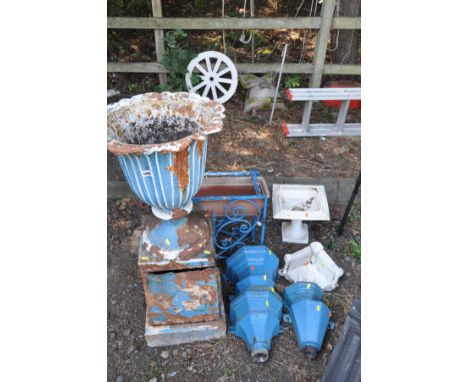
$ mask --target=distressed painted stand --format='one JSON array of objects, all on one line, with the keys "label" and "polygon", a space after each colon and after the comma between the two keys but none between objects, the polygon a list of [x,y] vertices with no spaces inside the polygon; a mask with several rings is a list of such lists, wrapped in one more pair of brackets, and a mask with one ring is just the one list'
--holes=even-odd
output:
[{"label": "distressed painted stand", "polygon": [[[253,189],[248,193],[236,194],[236,188],[233,186],[231,195],[219,195],[195,196],[192,200],[195,207],[201,210],[208,210],[212,219],[213,227],[213,240],[217,259],[224,259],[235,250],[245,245],[263,245],[265,236],[269,191],[263,178],[259,176],[259,171],[241,171],[237,172],[205,172],[205,178],[209,183],[209,178],[226,179],[224,183],[237,184],[236,180],[243,180],[242,185],[249,185]],[[209,208],[213,203],[221,203],[221,208]]]},{"label": "distressed painted stand", "polygon": [[[224,116],[224,107],[218,103],[210,101],[195,94],[162,92],[141,94],[107,106],[107,149],[116,155],[128,183],[139,199],[150,206],[153,215],[144,217],[138,260],[139,269],[141,273],[146,302],[146,318],[145,337],[149,346],[163,346],[217,338],[226,336],[225,316],[220,284],[220,275],[215,264],[211,225],[204,215],[192,211],[193,205],[191,200],[200,188],[205,168],[208,143],[207,136],[222,130],[222,120]],[[144,140],[152,133],[148,128],[152,123],[159,129],[169,117],[173,118],[172,128],[184,131],[183,122],[197,117],[197,130],[184,132],[192,134],[176,140],[167,135],[161,144]]]},{"label": "distressed painted stand", "polygon": [[213,242],[209,234],[205,237],[200,237],[198,228],[203,224],[207,224],[206,219],[200,214],[193,212],[187,217],[188,221],[184,228],[185,232],[178,239],[179,245],[186,246],[188,250],[168,262],[167,257],[148,250],[146,236],[157,224],[167,224],[167,221],[163,221],[152,215],[144,215],[143,220],[143,232],[139,247],[138,265],[145,294],[146,305],[145,337],[149,347],[175,345],[226,337],[226,321],[220,281],[220,275],[215,263]]}]

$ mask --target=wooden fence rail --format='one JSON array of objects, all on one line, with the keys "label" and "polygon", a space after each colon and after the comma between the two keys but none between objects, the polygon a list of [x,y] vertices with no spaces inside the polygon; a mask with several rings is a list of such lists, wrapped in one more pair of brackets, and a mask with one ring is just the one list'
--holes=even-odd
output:
[{"label": "wooden fence rail", "polygon": [[[320,29],[321,23],[321,17],[297,17],[251,18],[237,18],[232,17],[218,18],[191,18],[147,17],[112,17],[107,19],[107,28],[112,29],[173,29],[196,30],[215,30],[230,29],[234,30],[251,29],[261,30],[262,29]],[[360,29],[360,18],[342,17],[335,17],[332,22],[331,29]]]},{"label": "wooden fence rail", "polygon": [[[168,29],[198,30],[263,29],[319,29],[313,63],[285,63],[283,73],[311,74],[309,86],[319,88],[322,75],[360,75],[360,65],[325,64],[326,52],[330,31],[334,29],[361,29],[361,17],[333,17],[336,4],[336,0],[324,0],[320,17],[272,17],[265,18],[249,17],[241,18],[237,17],[211,18],[180,18],[162,17],[161,6],[161,0],[152,0],[154,17],[108,17],[107,22],[107,29],[150,29],[155,31],[155,36],[158,62],[107,62],[107,72],[134,73],[160,73],[160,82],[164,83],[166,70],[160,63],[164,51],[163,40],[163,30]],[[239,73],[265,73],[269,71],[279,71],[280,63],[235,63]],[[310,113],[308,109],[304,116],[304,121]]]},{"label": "wooden fence rail", "polygon": [[[168,72],[159,62],[134,62],[130,63],[118,62],[109,62],[107,65],[107,72],[124,73],[166,73]],[[236,63],[235,66],[239,73],[265,73],[271,71],[279,72],[281,63]],[[328,75],[360,75],[360,65],[349,65],[325,64],[323,71],[323,74]],[[290,63],[285,63],[283,69],[283,73],[292,74],[313,74],[313,64],[301,63],[302,64]]]}]

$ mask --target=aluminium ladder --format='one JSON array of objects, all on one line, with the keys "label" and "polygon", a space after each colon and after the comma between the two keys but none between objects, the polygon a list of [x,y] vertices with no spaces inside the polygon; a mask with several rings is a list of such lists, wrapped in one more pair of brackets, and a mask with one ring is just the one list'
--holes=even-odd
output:
[{"label": "aluminium ladder", "polygon": [[342,100],[336,123],[309,123],[308,118],[303,118],[302,124],[290,124],[282,123],[282,131],[284,135],[288,137],[339,136],[357,136],[361,135],[361,123],[346,123],[346,118],[348,114],[349,105],[351,100],[361,100],[361,88],[294,88],[285,90],[289,101],[305,101],[309,102],[331,100]]}]

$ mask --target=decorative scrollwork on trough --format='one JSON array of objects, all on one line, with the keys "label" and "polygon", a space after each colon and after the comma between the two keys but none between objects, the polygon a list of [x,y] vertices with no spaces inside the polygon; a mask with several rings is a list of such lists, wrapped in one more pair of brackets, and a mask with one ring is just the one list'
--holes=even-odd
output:
[{"label": "decorative scrollwork on trough", "polygon": [[[218,259],[224,259],[235,250],[244,245],[263,245],[266,228],[266,219],[269,194],[267,185],[263,178],[259,177],[258,171],[237,171],[232,172],[205,172],[206,186],[205,192],[193,198],[195,209],[208,212],[212,218],[211,223],[213,239]],[[246,193],[235,194],[237,188],[236,185],[249,186]],[[218,191],[210,190],[210,184]],[[223,193],[216,187],[224,187]],[[222,178],[226,178],[225,183]]]},{"label": "decorative scrollwork on trough", "polygon": [[[255,243],[256,233],[256,229],[261,221],[262,217],[262,212],[258,204],[251,200],[233,200],[226,205],[224,209],[224,216],[220,217],[213,216],[214,226],[214,232],[213,236],[218,258],[226,258],[225,254],[238,248],[245,245]],[[255,207],[257,211],[255,215],[247,216],[245,204],[248,203]]]}]

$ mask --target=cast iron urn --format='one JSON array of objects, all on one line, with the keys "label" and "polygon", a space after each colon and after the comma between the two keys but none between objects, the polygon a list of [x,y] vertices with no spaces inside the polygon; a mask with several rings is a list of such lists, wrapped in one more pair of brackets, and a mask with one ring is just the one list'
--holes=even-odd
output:
[{"label": "cast iron urn", "polygon": [[211,238],[209,225],[197,215],[189,215],[193,207],[192,198],[200,189],[203,179],[206,161],[207,147],[207,135],[221,131],[224,114],[224,107],[215,101],[211,101],[196,94],[163,92],[165,93],[148,93],[125,99],[108,106],[107,124],[108,128],[108,150],[116,155],[129,185],[138,198],[151,206],[152,212],[156,218],[143,224],[148,228],[143,232],[142,243],[147,253],[148,261],[152,261],[164,266],[174,263],[171,268],[178,268],[177,263],[185,263],[193,257],[191,252],[201,252]]}]

